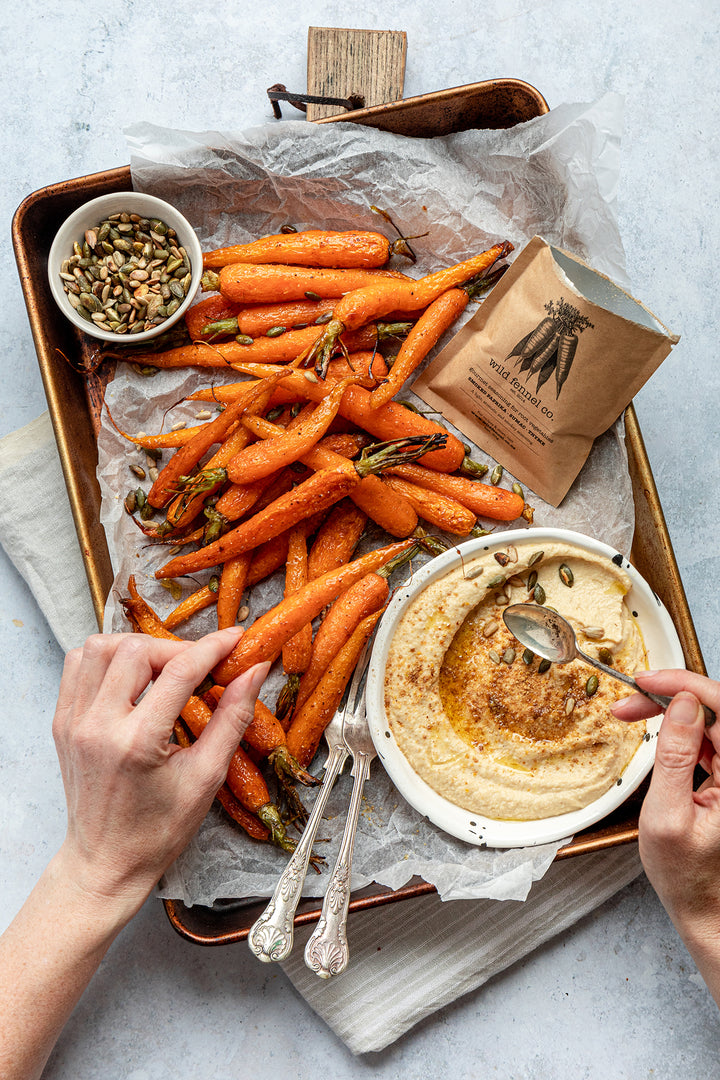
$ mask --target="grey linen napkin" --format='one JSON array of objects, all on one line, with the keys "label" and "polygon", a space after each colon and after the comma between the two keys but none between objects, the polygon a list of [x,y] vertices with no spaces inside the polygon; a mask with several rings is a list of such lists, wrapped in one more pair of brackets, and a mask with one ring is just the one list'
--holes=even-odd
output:
[{"label": "grey linen napkin", "polygon": [[[623,847],[555,862],[542,879],[534,883],[526,901],[469,900],[443,901],[433,894],[352,915],[349,926],[350,964],[345,973],[327,982],[319,979],[304,966],[303,949],[312,927],[299,929],[293,955],[281,966],[298,991],[355,1055],[383,1049],[424,1018],[482,984],[602,904],[642,872],[635,844]],[[0,542],[33,594],[64,651],[81,644],[97,628],[50,420],[47,412],[23,428],[0,439]]]}]

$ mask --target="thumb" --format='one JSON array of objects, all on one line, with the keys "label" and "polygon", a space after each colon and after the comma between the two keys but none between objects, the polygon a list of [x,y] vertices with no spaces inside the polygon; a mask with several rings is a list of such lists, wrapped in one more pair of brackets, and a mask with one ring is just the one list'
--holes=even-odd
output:
[{"label": "thumb", "polygon": [[675,696],[667,708],[659,733],[654,767],[647,798],[659,813],[666,814],[670,808],[676,811],[692,806],[693,777],[705,732],[704,714],[697,698],[687,691],[682,691]]},{"label": "thumb", "polygon": [[211,773],[217,771],[220,784],[225,778],[230,760],[253,717],[257,696],[271,666],[270,662],[263,662],[253,666],[230,683],[223,693],[221,699],[205,729],[193,747]]}]

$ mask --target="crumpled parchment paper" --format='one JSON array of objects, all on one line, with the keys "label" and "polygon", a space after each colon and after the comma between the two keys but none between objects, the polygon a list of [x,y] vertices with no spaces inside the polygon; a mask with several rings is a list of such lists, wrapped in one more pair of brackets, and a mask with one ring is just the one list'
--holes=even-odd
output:
[{"label": "crumpled parchment paper", "polygon": [[[407,138],[348,123],[324,125],[285,121],[235,133],[175,131],[141,123],[127,130],[134,187],[171,201],[193,222],[205,250],[279,231],[281,226],[388,229],[369,207],[386,209],[405,235],[425,234],[412,241],[419,262],[405,271],[416,277],[467,257],[502,238],[512,240],[517,252],[534,234],[577,254],[625,287],[624,255],[614,213],[619,166],[622,99],[609,94],[594,104],[568,104],[508,131],[472,131],[429,139]],[[396,889],[416,874],[435,885],[443,899],[483,897],[525,899],[533,881],[544,874],[562,842],[506,851],[476,848],[445,835],[404,802],[376,760],[367,785],[353,861],[353,889],[375,882]],[[285,861],[283,852],[252,842],[213,808],[194,841],[168,871],[159,888],[159,895],[207,905],[219,898],[270,895]],[[127,465],[145,458],[106,421],[99,439],[99,476],[103,497],[102,516],[117,577],[107,606],[105,630],[128,630],[119,601],[132,572],[141,592],[163,618],[177,603],[152,575],[168,559],[167,550],[150,547],[123,509],[123,498],[131,486]],[[526,492],[537,525],[566,527],[598,537],[625,553],[630,550],[635,519],[621,421],[598,440],[573,489],[557,510]],[[166,430],[180,418],[194,424],[199,403],[180,402],[192,389],[237,377],[194,369],[144,378],[130,365],[121,365],[105,396],[114,420],[125,432]],[[332,793],[318,848],[332,866],[344,823],[351,780],[343,774]],[[282,583],[276,579],[252,591],[248,622],[281,596]],[[305,895],[322,895],[328,872],[307,875]],[[272,706],[283,679],[281,673],[270,678],[261,696]],[[212,629],[212,612],[192,623],[192,637]],[[209,571],[185,583],[184,595],[208,579]],[[313,771],[319,772],[324,755],[320,751]],[[494,464],[475,451],[475,459]],[[444,337],[428,359],[449,339]]]}]

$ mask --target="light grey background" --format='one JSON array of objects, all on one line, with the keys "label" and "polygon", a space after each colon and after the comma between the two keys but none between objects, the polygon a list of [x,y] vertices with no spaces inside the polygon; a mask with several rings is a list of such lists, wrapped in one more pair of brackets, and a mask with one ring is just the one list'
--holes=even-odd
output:
[{"label": "light grey background", "polygon": [[[683,339],[635,401],[642,429],[709,673],[718,677],[719,565],[716,536],[720,477],[716,324],[717,280],[718,34],[715,5],[708,0],[577,3],[573,0],[496,0],[491,6],[457,0],[396,5],[380,0],[353,14],[340,2],[243,4],[118,0],[107,8],[65,0],[34,0],[2,11],[2,220],[6,241],[0,250],[3,380],[0,396],[0,436],[28,422],[44,410],[45,400],[9,240],[12,215],[26,194],[63,179],[128,164],[123,126],[138,119],[195,130],[244,127],[273,119],[264,90],[277,80],[300,92],[304,87],[308,25],[407,30],[406,96],[499,76],[521,77],[541,89],[551,107],[566,101],[592,101],[609,89],[626,95],[626,119],[618,213],[633,293]],[[720,1042],[717,1012],[648,884],[640,878],[597,913],[478,992],[435,1015],[386,1052],[355,1060],[300,999],[280,971],[257,964],[244,946],[201,950],[175,936],[158,901],[150,902],[117,942],[65,1031],[46,1072],[48,1078],[154,1080],[327,1075],[415,1077],[452,1073],[456,1078],[667,1078],[716,1073]],[[0,926],[10,920],[64,832],[64,801],[49,730],[63,657],[29,591],[1,550],[0,631],[4,711],[0,734]]]}]

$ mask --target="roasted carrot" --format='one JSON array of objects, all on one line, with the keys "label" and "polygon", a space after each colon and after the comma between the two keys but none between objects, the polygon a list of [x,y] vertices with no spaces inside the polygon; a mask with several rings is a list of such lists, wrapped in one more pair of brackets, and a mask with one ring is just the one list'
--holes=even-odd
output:
[{"label": "roasted carrot", "polygon": [[470,298],[469,290],[461,288],[453,288],[443,293],[429,305],[409,332],[402,344],[389,373],[383,384],[373,391],[371,397],[371,405],[376,408],[385,404],[391,400],[421,363],[440,338],[466,308]]},{"label": "roasted carrot", "polygon": [[228,462],[227,475],[235,483],[250,483],[291,464],[302,457],[319,441],[326,432],[337,413],[343,394],[348,387],[358,382],[359,376],[350,376],[333,386],[330,393],[298,423],[292,426],[276,439],[253,443],[247,446]]},{"label": "roasted carrot", "polygon": [[304,230],[300,232],[284,233],[265,236],[251,242],[216,249],[203,255],[203,267],[221,267],[235,263],[252,263],[281,264],[311,267],[346,268],[371,268],[383,266],[390,258],[394,245],[383,235],[375,232],[361,231]]},{"label": "roasted carrot", "polygon": [[[290,531],[288,542],[288,552],[285,570],[285,579],[284,596],[286,599],[308,583],[308,561],[307,538],[301,528],[293,527]],[[309,661],[312,644],[312,624],[309,619],[293,637],[283,644],[282,659],[283,669],[286,674],[300,674],[305,670]]]},{"label": "roasted carrot", "polygon": [[310,350],[308,358],[316,360],[316,371],[323,377],[333,350],[340,335],[347,330],[354,330],[396,309],[411,311],[425,308],[444,292],[485,273],[497,260],[506,256],[514,247],[508,242],[503,242],[472,258],[416,280],[376,281],[343,295],[336,306],[332,320],[327,324],[320,339]]},{"label": "roasted carrot", "polygon": [[320,300],[301,300],[270,304],[256,304],[243,306],[224,301],[228,308],[235,308],[235,314],[206,323],[196,338],[213,341],[218,336],[240,336],[253,338],[283,330],[287,331],[305,328],[310,325],[322,325],[331,315],[338,298]]},{"label": "roasted carrot", "polygon": [[[461,441],[432,420],[393,401],[377,409],[372,406],[370,392],[361,386],[350,386],[343,395],[338,413],[378,439],[385,441],[395,438],[442,433],[448,437],[442,449],[428,453],[423,458],[423,465],[441,471],[450,473],[459,468],[465,458],[465,450]],[[292,391],[304,395],[307,399],[319,402],[329,390],[322,380],[315,381],[314,373],[294,370],[288,373],[282,384]],[[277,369],[270,365],[233,365],[239,370],[251,375],[262,376]]]},{"label": "roasted carrot", "polygon": [[260,616],[245,632],[234,650],[212,673],[217,684],[225,685],[238,675],[261,660],[274,660],[280,653],[283,644],[307,622],[320,613],[325,606],[341,592],[366,574],[382,566],[395,556],[415,545],[415,539],[406,539],[368,553],[338,568],[322,575]]},{"label": "roasted carrot", "polygon": [[[359,485],[363,477],[380,471],[408,454],[412,457],[422,455],[429,442],[421,440],[402,440],[385,444],[375,453],[364,453],[358,461],[350,461],[335,455],[332,467],[320,469],[261,511],[195,552],[178,556],[156,571],[156,579],[181,576],[222,563],[228,558],[257,546],[283,530],[312,515],[333,505]],[[316,447],[311,453],[321,453]],[[435,439],[445,437],[434,435]]]},{"label": "roasted carrot", "polygon": [[311,695],[334,657],[350,637],[360,622],[368,616],[384,608],[388,601],[390,592],[388,579],[394,570],[412,557],[416,549],[411,547],[377,570],[370,572],[339,595],[329,608],[317,631],[314,639],[309,663],[300,680],[295,705],[295,713],[299,711]]},{"label": "roasted carrot", "polygon": [[[225,782],[217,792],[215,797],[230,818],[243,828],[254,839],[266,842],[269,838],[269,832],[256,816],[245,809],[226,784]],[[179,718],[174,724],[174,733],[177,744],[183,748],[188,748],[194,741]]]},{"label": "roasted carrot", "polygon": [[218,599],[218,578],[213,578],[210,583],[196,590],[187,597],[163,620],[163,624],[167,630],[172,630],[199,612],[217,603]]},{"label": "roasted carrot", "polygon": [[[292,330],[275,337],[257,337],[248,344],[241,344],[236,341],[215,344],[202,340],[193,342],[160,352],[129,352],[124,358],[129,362],[165,369],[192,367],[225,369],[241,362],[287,362],[304,354],[323,335],[323,327],[314,325],[298,330]],[[380,339],[405,333],[412,323],[394,324],[367,324],[356,331],[343,336],[340,344],[349,352],[372,349]]]},{"label": "roasted carrot", "polygon": [[218,629],[235,626],[242,599],[243,593],[247,583],[248,573],[252,556],[251,552],[245,552],[226,561],[223,566],[220,577],[217,593],[217,609]]},{"label": "roasted carrot", "polygon": [[223,267],[216,276],[211,270],[204,276],[205,287],[216,288],[229,300],[243,304],[277,302],[307,299],[309,294],[312,299],[333,298],[381,279],[407,280],[405,275],[395,271],[374,269],[352,269],[302,268],[285,265],[255,264],[236,263]]},{"label": "roasted carrot", "polygon": [[400,477],[416,485],[438,492],[456,500],[476,515],[502,521],[512,521],[521,516],[525,505],[522,496],[507,489],[485,484],[462,476],[452,476],[425,469],[416,463],[406,463],[388,470],[388,474]]},{"label": "roasted carrot", "polygon": [[[248,747],[256,751],[260,757],[267,757],[279,776],[287,776],[306,785],[317,785],[317,779],[303,769],[287,750],[285,732],[277,717],[259,698],[255,703],[253,719],[246,730],[243,738]],[[225,688],[214,685],[204,696],[211,708],[213,704],[220,701]]]},{"label": "roasted carrot", "polygon": [[304,766],[308,766],[313,758],[325,729],[335,713],[362,651],[370,637],[383,611],[376,611],[361,621],[349,639],[334,657],[324,675],[320,680],[313,693],[295,715],[287,733],[287,744],[289,752]]},{"label": "roasted carrot", "polygon": [[409,501],[420,518],[439,529],[454,535],[467,536],[477,521],[476,515],[456,500],[446,495],[433,490],[416,485],[398,476],[389,476],[382,480],[391,490]]},{"label": "roasted carrot", "polygon": [[308,554],[308,579],[313,580],[329,570],[338,568],[350,560],[365,528],[369,516],[350,500],[343,500],[333,508],[317,534]]},{"label": "roasted carrot", "polygon": [[[371,474],[363,477],[360,484],[348,492],[349,498],[363,511],[392,536],[401,537],[409,535],[417,525],[417,515],[408,501],[394,494],[390,498],[387,490],[382,484],[377,476]],[[317,471],[325,469],[342,468],[342,457],[318,443],[301,459],[304,464]],[[251,430],[261,438],[279,438],[282,430],[260,417],[248,417],[247,420]]]}]

